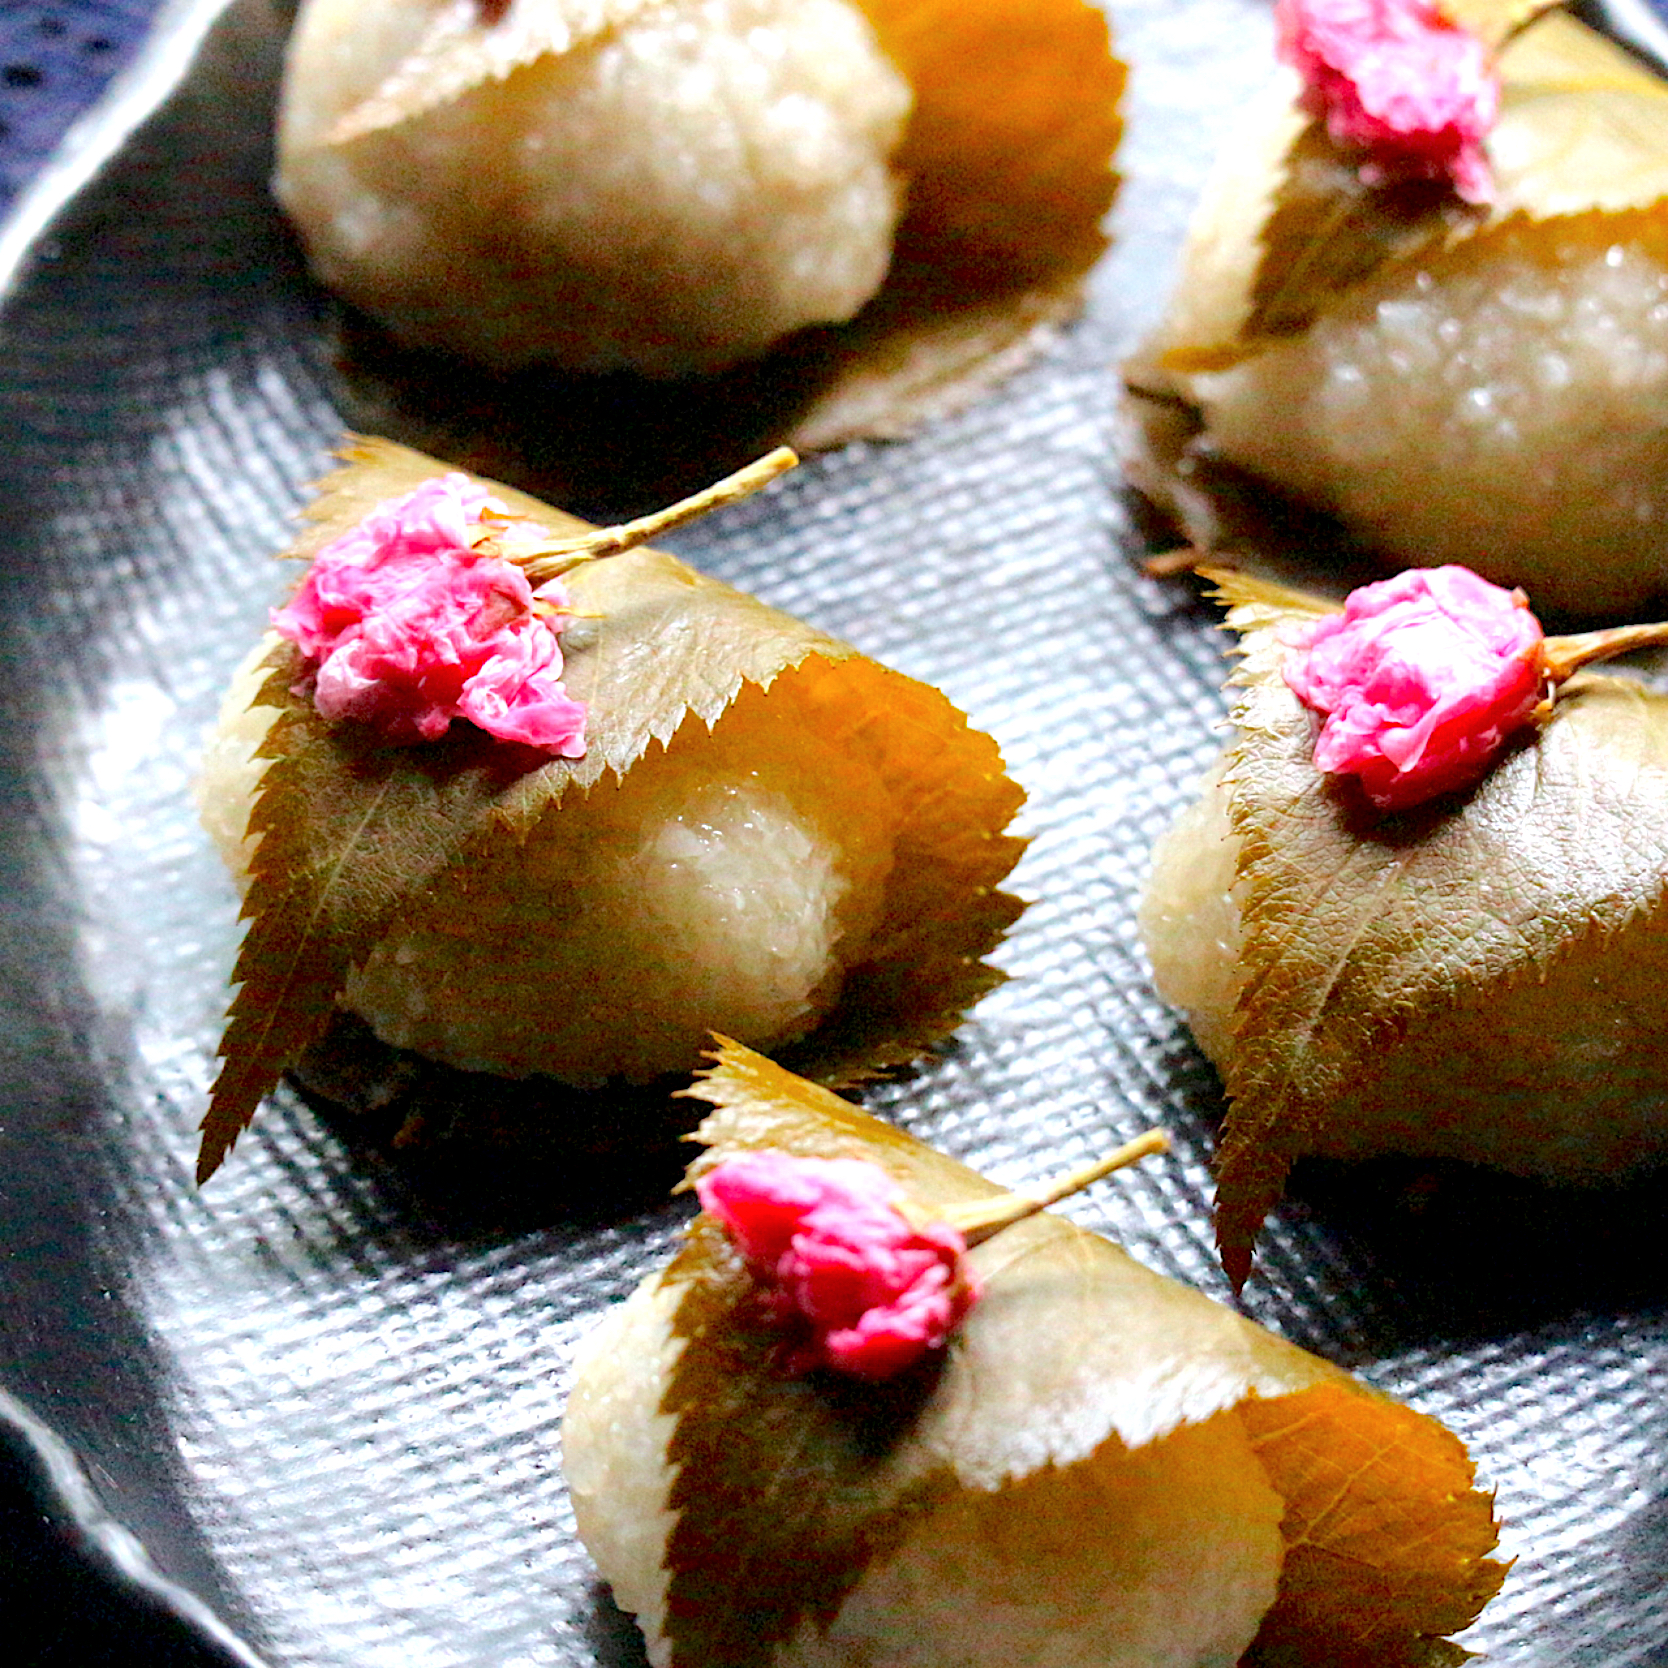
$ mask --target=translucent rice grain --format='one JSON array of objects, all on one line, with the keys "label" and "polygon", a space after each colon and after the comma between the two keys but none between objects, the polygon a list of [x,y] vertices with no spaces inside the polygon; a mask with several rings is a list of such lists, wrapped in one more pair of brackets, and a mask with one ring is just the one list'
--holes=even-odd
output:
[{"label": "translucent rice grain", "polygon": [[1484,239],[1432,271],[1397,269],[1297,336],[1226,371],[1192,379],[1219,454],[1338,516],[1362,539],[1404,564],[1463,563],[1498,581],[1526,586],[1538,608],[1614,614],[1642,606],[1668,588],[1668,268],[1652,248],[1593,242],[1591,216],[1565,227],[1519,228]]},{"label": "translucent rice grain", "polygon": [[1208,1057],[1220,1066],[1225,1062],[1231,1039],[1229,1024],[1238,994],[1243,937],[1239,906],[1232,895],[1238,846],[1228,818],[1228,800],[1219,764],[1203,779],[1198,793],[1154,846],[1151,878],[1140,904],[1139,925],[1162,997],[1186,1013],[1195,1037]]},{"label": "translucent rice grain", "polygon": [[[1386,1153],[1459,1159],[1554,1182],[1591,1183],[1618,1178],[1668,1158],[1668,1100],[1657,1051],[1663,1012],[1664,922],[1639,922],[1605,948],[1582,944],[1546,969],[1529,968],[1411,1023],[1322,1127],[1305,1130],[1305,1152],[1354,1161]],[[1201,1048],[1222,1071],[1232,1057],[1234,1012],[1244,975],[1244,926],[1234,892],[1238,847],[1229,819],[1229,797],[1219,765],[1158,845],[1139,920],[1159,992],[1183,1011]]]},{"label": "translucent rice grain", "polygon": [[275,709],[251,704],[267,679],[262,665],[279,640],[271,634],[262,636],[233,673],[192,786],[200,821],[241,890],[246,886],[249,868],[261,836],[248,834],[249,813],[264,766],[255,756],[276,715]]},{"label": "translucent rice grain", "polygon": [[[312,0],[292,40],[281,115],[277,189],[321,280],[384,321],[400,339],[510,368],[550,358],[581,371],[634,369],[658,376],[707,371],[760,352],[799,327],[848,320],[878,288],[886,274],[902,192],[888,165],[910,111],[911,90],[881,51],[864,16],[844,0],[665,0],[573,50],[548,55],[390,127],[335,144],[325,138],[407,55],[438,7]],[[551,0],[554,35],[563,9]]]},{"label": "translucent rice grain", "polygon": [[669,1476],[665,1457],[676,1426],[676,1417],[659,1409],[666,1381],[683,1347],[672,1331],[682,1290],[666,1281],[644,1279],[625,1302],[610,1310],[583,1342],[574,1364],[573,1384],[562,1425],[562,1463],[581,1541],[612,1587],[616,1604],[636,1617],[655,1668],[666,1668],[671,1648],[663,1633],[669,1577],[662,1560],[675,1520],[669,1506]]},{"label": "translucent rice grain", "polygon": [[[1251,1641],[1275,1594],[1283,1554],[1279,1529],[1282,1507],[1235,1414],[1228,1411],[1130,1454],[1112,1437],[1086,1464],[1060,1472],[1050,1467],[998,1492],[964,1490],[914,1521],[901,1547],[862,1574],[825,1630],[808,1624],[779,1653],[781,1668],[1013,1668],[1232,1668]],[[580,1535],[622,1607],[635,1612],[657,1668],[671,1660],[664,1625],[667,1590],[664,1550],[674,1520],[666,1504],[672,1477],[665,1456],[674,1421],[659,1408],[680,1345],[671,1335],[679,1288],[651,1279],[605,1321],[583,1350],[563,1431],[564,1460]]]},{"label": "translucent rice grain", "polygon": [[[636,1081],[696,1065],[713,1029],[760,1047],[776,1047],[812,1029],[837,1000],[845,969],[860,959],[880,917],[896,820],[887,790],[864,759],[844,757],[824,741],[797,701],[793,675],[786,673],[768,695],[748,685],[712,731],[689,719],[666,750],[655,744],[620,784],[608,776],[578,808],[548,813],[521,844],[507,838],[481,862],[444,880],[416,918],[401,922],[351,977],[344,999],[385,1041],[455,1066],[513,1076],[547,1073],[580,1085],[619,1075]],[[259,679],[251,662],[234,688],[199,787],[204,819],[236,869],[248,862],[241,834],[259,771],[252,759],[270,709],[247,710]],[[834,837],[834,819],[860,834]]]}]

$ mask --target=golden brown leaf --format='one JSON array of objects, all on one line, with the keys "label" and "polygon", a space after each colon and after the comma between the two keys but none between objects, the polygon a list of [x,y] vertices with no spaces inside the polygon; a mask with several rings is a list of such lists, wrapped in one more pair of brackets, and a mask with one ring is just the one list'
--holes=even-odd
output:
[{"label": "golden brown leaf", "polygon": [[803,452],[824,449],[862,439],[902,439],[929,423],[953,415],[1037,356],[1058,329],[1081,310],[1084,294],[1082,275],[1069,269],[1027,285],[984,292],[907,255],[895,259],[893,271],[875,299],[849,324],[821,334],[828,355],[818,368],[815,386],[783,430],[787,442]]},{"label": "golden brown leaf", "polygon": [[654,0],[564,0],[558,5],[517,0],[495,7],[496,17],[468,0],[401,0],[411,38],[409,49],[394,69],[333,125],[325,141],[336,146],[396,125],[451,102],[488,80],[499,80],[542,57],[563,55],[625,25]]},{"label": "golden brown leaf", "polygon": [[259,753],[267,761],[249,830],[260,835],[243,912],[249,924],[232,977],[238,988],[219,1050],[222,1061],[204,1123],[196,1176],[200,1184],[213,1174],[278,1078],[328,1026],[348,972],[402,910],[459,859],[480,820],[518,774],[538,764],[540,755],[500,744],[465,725],[434,746],[417,749],[382,745],[366,726],[331,727],[318,717],[309,698],[291,692],[304,669],[292,644],[273,652],[261,702],[280,711]]},{"label": "golden brown leaf", "polygon": [[1561,12],[1542,17],[1510,42],[1501,56],[1502,100],[1500,119],[1487,144],[1498,188],[1489,223],[1494,225],[1520,212],[1537,219],[1602,210],[1609,212],[1658,207],[1668,195],[1668,84],[1623,48]]},{"label": "golden brown leaf", "polygon": [[[1443,182],[1418,181],[1369,186],[1360,181],[1358,161],[1343,154],[1319,122],[1311,122],[1297,137],[1287,154],[1275,205],[1260,233],[1261,253],[1253,283],[1251,310],[1241,333],[1246,352],[1253,339],[1298,333],[1338,298],[1388,262],[1409,259],[1438,240],[1455,234],[1479,214],[1457,199]],[[1206,368],[1194,360],[1182,368]]]},{"label": "golden brown leaf", "polygon": [[1490,47],[1497,49],[1510,37],[1542,13],[1560,4],[1563,0],[1438,0],[1438,9],[1450,19],[1466,28]]},{"label": "golden brown leaf", "polygon": [[1368,1420],[1350,1389],[1328,1382],[1277,1400],[1247,1399],[1239,1415],[1287,1508],[1281,1528],[1287,1551],[1277,1602],[1265,1618],[1248,1662],[1295,1668],[1403,1668],[1463,1660],[1466,1655],[1443,1636],[1467,1627],[1499,1588],[1505,1571],[1484,1556],[1497,1544],[1490,1498],[1474,1489],[1474,1469],[1462,1443],[1442,1427],[1398,1404],[1383,1401]]},{"label": "golden brown leaf", "polygon": [[1112,159],[1123,128],[1119,108],[1126,70],[1110,51],[1104,14],[1082,0],[858,0],[886,50],[911,83],[917,101],[896,163],[909,179],[907,212],[896,236],[892,266],[879,295],[848,325],[822,334],[830,351],[810,400],[785,432],[791,444],[810,450],[865,437],[896,438],[963,407],[1030,358],[1081,305],[1083,279],[1106,244],[1102,224],[1117,189]]},{"label": "golden brown leaf", "polygon": [[910,181],[909,209],[898,237],[899,257],[939,270],[953,269],[966,281],[1002,289],[1086,272],[1105,245],[1100,225],[1117,187],[1110,163],[1122,130],[1118,108],[1126,72],[1110,51],[1104,13],[1080,0],[961,0],[858,0],[886,50],[914,88],[916,103],[897,162]]}]

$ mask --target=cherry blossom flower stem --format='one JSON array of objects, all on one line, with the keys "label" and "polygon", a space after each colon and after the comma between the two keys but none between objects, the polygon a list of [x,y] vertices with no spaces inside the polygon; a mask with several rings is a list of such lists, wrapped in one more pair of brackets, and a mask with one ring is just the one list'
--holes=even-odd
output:
[{"label": "cherry blossom flower stem", "polygon": [[1668,645],[1668,622],[1608,628],[1580,634],[1546,638],[1544,646],[1544,668],[1547,679],[1555,686],[1561,684],[1583,667],[1643,648]]},{"label": "cherry blossom flower stem", "polygon": [[1092,1163],[1057,1178],[1041,1195],[1009,1193],[995,1199],[944,1209],[938,1216],[960,1232],[971,1247],[1087,1188],[1091,1184],[1146,1157],[1168,1151],[1170,1143],[1165,1131],[1152,1129]]},{"label": "cherry blossom flower stem", "polygon": [[1182,576],[1200,571],[1200,564],[1210,559],[1209,554],[1196,545],[1190,545],[1155,554],[1144,559],[1141,565],[1143,570],[1150,578],[1161,579]]},{"label": "cherry blossom flower stem", "polygon": [[1467,25],[1495,51],[1519,34],[1546,11],[1563,0],[1513,0],[1505,7],[1498,6],[1497,1],[1479,9],[1458,0],[1446,0],[1441,8],[1446,14]]},{"label": "cherry blossom flower stem", "polygon": [[522,568],[531,584],[541,585],[584,562],[623,553],[720,508],[749,497],[798,464],[798,457],[789,447],[780,447],[701,491],[666,508],[634,520],[542,546],[504,553]]}]

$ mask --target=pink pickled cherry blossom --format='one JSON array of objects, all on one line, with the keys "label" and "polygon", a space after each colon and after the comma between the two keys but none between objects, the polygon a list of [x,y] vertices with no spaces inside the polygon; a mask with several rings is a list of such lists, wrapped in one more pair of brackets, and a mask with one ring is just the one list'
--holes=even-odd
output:
[{"label": "pink pickled cherry blossom", "polygon": [[[541,619],[530,619],[499,634],[493,653],[464,685],[457,704],[459,715],[492,735],[572,757],[583,755],[586,706],[569,697],[561,680],[563,663],[553,628]],[[538,594],[544,598],[551,592],[548,584]]]},{"label": "pink pickled cherry blossom", "polygon": [[1360,177],[1370,185],[1394,179],[1448,179],[1465,202],[1486,203],[1492,197],[1492,181],[1483,142],[1498,116],[1500,87],[1486,46],[1470,31],[1444,17],[1431,0],[1278,0],[1276,11],[1279,56],[1301,74],[1305,82],[1304,108],[1324,121],[1333,140],[1366,153]]},{"label": "pink pickled cherry blossom", "polygon": [[572,758],[584,754],[585,708],[565,693],[557,634],[566,621],[535,610],[535,599],[562,609],[568,598],[557,580],[534,591],[517,565],[471,548],[484,512],[506,513],[484,488],[457,472],[426,480],[409,493],[378,505],[362,521],[319,551],[291,603],[273,614],[273,626],[316,664],[313,699],[322,717],[368,721],[389,741],[409,743],[439,739],[459,717],[495,736]]},{"label": "pink pickled cherry blossom", "polygon": [[485,509],[502,510],[484,487],[455,472],[425,481],[405,495],[382,502],[352,528],[320,549],[291,602],[274,617],[279,629],[314,660],[328,655],[338,639],[391,598],[421,581],[420,558],[469,550],[470,536]]},{"label": "pink pickled cherry blossom", "polygon": [[808,1324],[812,1341],[793,1360],[797,1367],[827,1366],[861,1379],[892,1378],[944,1343],[980,1295],[976,1279],[965,1263],[964,1237],[947,1222],[913,1225],[898,1209],[903,1190],[883,1169],[866,1161],[809,1159],[763,1150],[725,1159],[695,1182],[703,1208],[725,1228],[754,1275],[771,1293],[778,1315]]},{"label": "pink pickled cherry blossom", "polygon": [[1312,755],[1317,770],[1356,775],[1370,800],[1383,810],[1401,810],[1481,779],[1515,732],[1532,722],[1546,682],[1544,635],[1522,592],[1507,592],[1458,565],[1408,571],[1350,593],[1344,608],[1294,632],[1284,670],[1285,682],[1305,704],[1326,716]]}]

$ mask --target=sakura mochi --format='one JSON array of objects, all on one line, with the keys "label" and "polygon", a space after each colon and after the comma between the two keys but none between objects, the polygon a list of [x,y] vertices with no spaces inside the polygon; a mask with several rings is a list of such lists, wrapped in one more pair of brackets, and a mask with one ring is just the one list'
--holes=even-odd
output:
[{"label": "sakura mochi", "polygon": [[536,365],[667,378],[710,373],[758,356],[793,334],[870,316],[856,337],[827,337],[822,348],[850,366],[839,418],[823,410],[823,425],[883,428],[954,386],[995,376],[1042,327],[1074,310],[1112,196],[1122,70],[1109,51],[1104,14],[1082,0],[617,0],[306,0],[289,46],[278,125],[277,192],[321,281],[382,322],[398,341],[510,371]]},{"label": "sakura mochi", "polygon": [[[1492,1513],[1460,1443],[1445,1430],[1082,1231],[743,1048],[727,1044],[692,1093],[711,1104],[691,1174],[705,1207],[674,1260],[606,1315],[580,1350],[561,1440],[578,1532],[620,1605],[635,1615],[655,1668],[1013,1668],[1225,1668],[1246,1659],[1328,1668],[1404,1668],[1457,1658],[1445,1635],[1467,1627],[1501,1583]],[[848,1361],[814,1345],[828,1333],[783,1293],[843,1256],[876,1334],[909,1332],[910,1349]],[[752,1172],[742,1223],[715,1182],[741,1166]]]},{"label": "sakura mochi", "polygon": [[904,194],[890,163],[912,110],[912,92],[859,9],[841,0],[699,0],[669,5],[616,0],[517,0],[495,21],[471,5],[310,0],[299,15],[289,52],[280,122],[278,191],[322,279],[385,320],[400,338],[509,367],[552,356],[578,369],[634,368],[664,374],[712,368],[758,352],[801,326],[847,320],[881,287]]},{"label": "sakura mochi", "polygon": [[1241,515],[1248,482],[1321,512],[1388,567],[1464,563],[1499,584],[1525,586],[1545,611],[1607,620],[1643,611],[1668,583],[1668,149],[1668,84],[1632,56],[1560,11],[1502,0],[1280,0],[1280,77],[1223,157],[1198,211],[1166,320],[1128,368],[1131,474],[1203,548],[1264,555],[1283,535]]},{"label": "sakura mochi", "polygon": [[1392,1153],[1460,1159],[1547,1181],[1598,1184],[1668,1161],[1668,1101],[1659,1064],[1668,997],[1668,700],[1635,680],[1582,670],[1605,656],[1668,639],[1660,625],[1545,638],[1523,599],[1457,569],[1410,571],[1353,593],[1344,609],[1243,576],[1217,574],[1242,648],[1232,742],[1155,852],[1140,922],[1160,992],[1179,1008],[1221,1075],[1230,1101],[1219,1160],[1217,1234],[1230,1276],[1245,1280],[1257,1232],[1300,1156],[1357,1159]]},{"label": "sakura mochi", "polygon": [[198,785],[203,818],[244,891],[249,924],[203,1149],[210,1172],[271,1085],[343,1008],[365,1018],[384,1042],[466,1070],[592,1086],[692,1071],[713,1028],[795,1056],[834,1082],[913,1058],[1000,977],[983,962],[1021,906],[997,889],[1022,846],[1002,832],[1021,800],[995,748],[938,693],[642,544],[647,534],[758,485],[792,456],[785,453],[662,516],[600,532],[536,501],[383,441],[358,441],[323,488],[297,550],[312,566],[232,682]]}]

